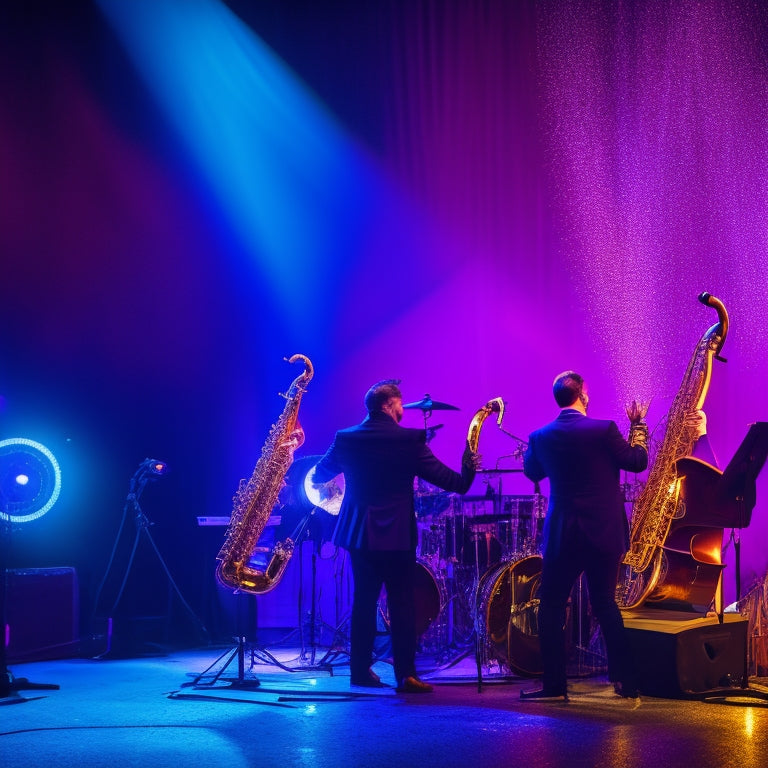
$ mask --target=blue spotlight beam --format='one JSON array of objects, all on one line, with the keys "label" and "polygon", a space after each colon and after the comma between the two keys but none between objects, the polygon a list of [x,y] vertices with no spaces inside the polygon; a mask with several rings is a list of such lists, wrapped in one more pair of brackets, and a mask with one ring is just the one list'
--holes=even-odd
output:
[{"label": "blue spotlight beam", "polygon": [[308,314],[326,285],[333,284],[333,267],[343,250],[353,251],[353,243],[371,206],[370,172],[363,157],[327,111],[268,47],[238,17],[217,0],[132,0],[97,0],[154,97],[209,182],[231,223],[261,267],[286,310],[302,305]]}]

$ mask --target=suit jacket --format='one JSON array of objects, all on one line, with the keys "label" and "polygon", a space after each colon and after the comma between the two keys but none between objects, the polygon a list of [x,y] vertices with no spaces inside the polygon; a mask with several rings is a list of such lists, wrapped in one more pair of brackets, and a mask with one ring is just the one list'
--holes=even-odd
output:
[{"label": "suit jacket", "polygon": [[402,427],[385,413],[370,414],[360,425],[337,432],[333,443],[316,467],[315,482],[326,482],[340,473],[344,473],[345,489],[333,542],[346,549],[397,550],[415,549],[417,539],[414,506],[414,479],[419,477],[447,491],[466,493],[474,479],[475,471],[471,465],[463,466],[460,474],[438,460],[427,445],[425,430]]},{"label": "suit jacket", "polygon": [[543,533],[543,554],[555,557],[569,539],[578,535],[580,541],[587,540],[603,552],[624,553],[628,546],[628,525],[620,483],[620,469],[639,473],[648,466],[647,450],[639,446],[630,446],[620,433],[615,421],[592,419],[573,409],[565,409],[550,423],[531,434],[524,458],[524,474],[535,482],[549,477],[550,495]]}]

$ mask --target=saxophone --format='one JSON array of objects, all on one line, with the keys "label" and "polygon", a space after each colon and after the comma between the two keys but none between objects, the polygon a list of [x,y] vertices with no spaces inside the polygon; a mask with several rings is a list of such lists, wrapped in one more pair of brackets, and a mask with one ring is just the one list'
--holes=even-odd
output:
[{"label": "saxophone", "polygon": [[479,443],[480,432],[484,422],[491,413],[498,413],[497,421],[497,425],[501,426],[504,414],[505,405],[502,398],[498,397],[491,400],[476,412],[471,421],[468,431],[467,439],[472,452],[477,452]]},{"label": "saxophone", "polygon": [[294,451],[304,443],[304,433],[298,421],[298,412],[301,400],[314,371],[311,361],[304,355],[296,354],[289,358],[290,364],[301,360],[305,369],[292,383],[287,394],[282,395],[287,401],[279,419],[271,428],[260,457],[249,480],[242,480],[233,499],[234,506],[224,543],[217,557],[219,561],[215,575],[219,583],[235,590],[258,594],[269,592],[278,584],[293,552],[294,543],[291,537],[274,545],[268,565],[263,572],[249,566],[249,560],[274,508],[286,474],[292,463]]},{"label": "saxophone", "polygon": [[690,415],[702,407],[709,388],[713,358],[725,362],[720,353],[728,332],[728,315],[722,302],[708,293],[703,293],[697,298],[700,302],[715,309],[718,315],[718,322],[706,331],[696,346],[680,387],[667,416],[665,434],[648,476],[647,482],[633,508],[630,525],[630,547],[623,560],[621,576],[617,591],[617,601],[622,608],[638,608],[657,586],[663,566],[663,546],[667,538],[673,520],[681,518],[686,512],[681,497],[682,478],[678,476],[677,461],[691,454],[697,438],[696,427],[688,423]]}]

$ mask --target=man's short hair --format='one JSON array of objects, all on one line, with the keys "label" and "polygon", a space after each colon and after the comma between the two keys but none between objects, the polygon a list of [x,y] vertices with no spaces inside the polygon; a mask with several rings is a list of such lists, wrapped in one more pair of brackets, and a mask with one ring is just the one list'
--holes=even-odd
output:
[{"label": "man's short hair", "polygon": [[584,381],[583,377],[573,371],[565,371],[557,376],[553,383],[553,393],[558,406],[562,408],[570,406],[576,403],[582,393]]},{"label": "man's short hair", "polygon": [[402,398],[401,392],[398,386],[400,379],[387,379],[376,383],[367,392],[364,399],[365,405],[369,413],[381,412],[384,405],[392,398]]}]

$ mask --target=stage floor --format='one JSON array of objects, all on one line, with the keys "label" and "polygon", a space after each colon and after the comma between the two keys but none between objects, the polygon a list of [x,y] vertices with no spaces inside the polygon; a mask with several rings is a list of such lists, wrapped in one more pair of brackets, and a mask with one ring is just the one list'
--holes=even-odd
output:
[{"label": "stage floor", "polygon": [[[535,680],[485,675],[479,687],[474,654],[452,659],[439,668],[420,658],[422,676],[435,684],[434,694],[398,695],[391,687],[376,690],[351,688],[344,656],[321,649],[303,653],[296,649],[246,649],[241,673],[235,648],[206,648],[133,659],[71,659],[8,665],[17,681],[58,685],[58,690],[23,690],[3,701],[0,750],[3,768],[43,766],[191,766],[238,768],[248,766],[423,766],[429,768],[584,766],[690,766],[762,768],[768,749],[768,707],[766,679],[752,679],[744,696],[686,700],[645,697],[635,701],[618,698],[603,676],[571,678],[569,702],[521,702],[519,690],[536,685]],[[385,682],[394,684],[391,665],[382,660],[374,666]]]}]

